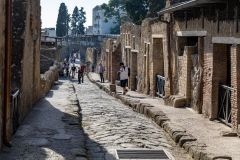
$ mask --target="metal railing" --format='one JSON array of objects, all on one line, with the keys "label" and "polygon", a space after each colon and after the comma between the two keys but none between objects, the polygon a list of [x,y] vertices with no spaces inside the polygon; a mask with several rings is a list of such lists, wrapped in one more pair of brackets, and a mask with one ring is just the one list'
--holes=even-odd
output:
[{"label": "metal railing", "polygon": [[218,119],[224,123],[229,126],[231,126],[231,120],[232,116],[231,107],[231,96],[233,89],[234,88],[224,85],[220,85],[219,88],[219,104]]},{"label": "metal railing", "polygon": [[14,91],[11,96],[11,100],[12,114],[13,133],[15,133],[16,132],[19,125],[19,110],[18,105],[19,107],[19,100],[20,92],[18,89]]},{"label": "metal railing", "polygon": [[162,75],[157,75],[157,94],[158,96],[163,98],[165,95],[165,77],[161,76]]}]

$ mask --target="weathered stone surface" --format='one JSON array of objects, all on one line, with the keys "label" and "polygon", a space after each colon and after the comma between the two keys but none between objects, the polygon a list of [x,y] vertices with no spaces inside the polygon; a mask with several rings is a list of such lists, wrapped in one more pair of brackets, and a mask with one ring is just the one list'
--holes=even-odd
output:
[{"label": "weathered stone surface", "polygon": [[178,145],[182,147],[184,143],[194,141],[198,140],[197,139],[189,135],[185,136],[182,136],[180,139],[178,144],[180,144]]},{"label": "weathered stone surface", "polygon": [[157,116],[155,119],[155,121],[158,125],[162,127],[162,126],[165,121],[169,121],[169,118],[165,116]]},{"label": "weathered stone surface", "polygon": [[189,135],[185,132],[175,132],[172,136],[173,140],[177,143],[178,143],[181,137]]},{"label": "weathered stone surface", "polygon": [[[77,91],[80,104],[82,108],[83,120],[82,125],[84,126],[86,134],[89,135],[89,140],[87,141],[88,151],[90,157],[98,156],[103,157],[99,154],[99,150],[104,153],[107,152],[103,149],[114,148],[161,148],[172,149],[172,145],[168,141],[165,136],[163,130],[155,127],[149,119],[143,116],[132,111],[132,109],[127,106],[122,104],[116,99],[105,94],[100,91],[98,91],[94,85],[90,84],[86,80],[87,85],[80,85],[76,86]],[[140,104],[136,104],[136,108],[140,113],[140,109],[149,108],[153,108],[148,104],[142,104],[138,103]],[[122,95],[118,97],[120,97],[126,101],[129,101],[130,105],[134,102],[132,99]],[[181,159],[181,156],[186,156],[186,154],[180,154],[179,160],[184,160],[189,159],[185,157]],[[110,154],[109,159],[113,158]],[[81,94],[86,92],[90,94]],[[94,150],[97,146],[98,150]],[[178,157],[179,153],[175,156]],[[90,147],[93,143],[93,147]]]}]

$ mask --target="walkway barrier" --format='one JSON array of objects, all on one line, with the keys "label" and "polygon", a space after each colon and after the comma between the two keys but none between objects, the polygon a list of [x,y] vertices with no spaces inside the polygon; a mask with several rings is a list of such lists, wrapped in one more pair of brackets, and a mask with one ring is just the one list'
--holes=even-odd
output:
[{"label": "walkway barrier", "polygon": [[234,88],[224,85],[220,85],[219,88],[219,106],[218,119],[224,123],[229,126],[231,126],[231,120],[232,116],[231,107],[231,97],[233,89]]}]

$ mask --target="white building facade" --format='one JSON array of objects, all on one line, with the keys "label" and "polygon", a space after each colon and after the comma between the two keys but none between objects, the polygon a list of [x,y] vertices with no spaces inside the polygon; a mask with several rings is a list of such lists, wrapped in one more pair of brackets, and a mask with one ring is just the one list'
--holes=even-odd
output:
[{"label": "white building facade", "polygon": [[56,37],[56,29],[54,28],[46,28],[42,29],[42,36]]},{"label": "white building facade", "polygon": [[92,25],[92,34],[96,35],[109,34],[111,33],[111,29],[116,26],[116,22],[117,22],[115,18],[108,18],[106,22],[106,17],[104,15],[104,10],[100,7],[102,6],[95,6],[97,7],[93,8]]}]

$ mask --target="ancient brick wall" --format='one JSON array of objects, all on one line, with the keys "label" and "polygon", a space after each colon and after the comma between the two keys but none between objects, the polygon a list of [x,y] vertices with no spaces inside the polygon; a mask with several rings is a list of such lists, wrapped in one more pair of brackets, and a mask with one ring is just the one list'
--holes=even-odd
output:
[{"label": "ancient brick wall", "polygon": [[141,66],[142,73],[141,80],[143,80],[143,84],[141,88],[141,89],[145,94],[149,94],[150,90],[150,54],[152,51],[151,40],[152,42],[152,34],[151,29],[152,19],[147,19],[143,21],[141,28],[141,35],[142,33],[141,40],[141,44],[142,48],[139,56],[143,56],[143,60],[142,64],[145,64]]},{"label": "ancient brick wall", "polygon": [[43,74],[47,71],[48,71],[51,66],[53,66],[54,63],[60,60],[59,57],[60,57],[59,52],[60,51],[56,48],[41,48],[41,49],[40,53],[41,51],[40,64],[40,73]]},{"label": "ancient brick wall", "polygon": [[43,97],[47,94],[54,84],[54,82],[58,80],[59,76],[59,66],[55,65],[53,66],[51,66],[48,71],[43,74],[41,74],[40,89],[38,92],[39,94],[39,98]]},{"label": "ancient brick wall", "polygon": [[111,84],[115,84],[115,82],[118,78],[118,72],[120,68],[119,63],[121,62],[122,58],[121,46],[120,39],[116,40],[118,41],[114,41],[113,46],[113,51],[111,53],[111,58],[110,62],[112,66],[111,67],[111,72],[110,70],[111,74],[110,81],[113,83]]},{"label": "ancient brick wall", "polygon": [[196,50],[196,47],[194,47],[186,46],[184,52],[183,56],[179,56],[178,58],[179,66],[178,64],[179,74],[179,94],[185,97],[186,97],[188,103],[189,103],[192,97],[191,89],[191,80],[192,76],[191,72],[193,67],[192,66],[192,56]]},{"label": "ancient brick wall", "polygon": [[136,25],[132,23],[125,23],[125,24],[121,26],[121,34],[122,56],[122,60],[125,64],[127,66],[130,68],[130,73],[129,82],[128,84],[130,89],[132,90],[136,90],[140,91],[141,86],[145,85],[144,84],[144,80],[141,71],[142,73],[141,66],[142,68],[143,56],[140,55],[141,47],[141,26]]},{"label": "ancient brick wall", "polygon": [[[177,32],[181,31],[184,35],[184,31],[188,31],[189,35],[187,36],[200,36],[202,33],[204,38],[202,38],[204,46],[203,50],[202,61],[203,76],[202,81],[202,86],[198,91],[203,95],[198,95],[200,100],[202,96],[202,106],[202,110],[203,114],[211,119],[215,119],[218,118],[219,106],[219,85],[227,83],[226,77],[227,73],[226,67],[222,67],[227,65],[226,45],[233,45],[236,43],[240,43],[235,40],[230,39],[238,39],[240,36],[240,27],[238,24],[239,18],[238,14],[236,18],[236,8],[240,3],[234,0],[235,1],[229,1],[229,8],[233,8],[227,11],[227,7],[219,5],[210,6],[210,5],[204,8],[200,8],[187,11],[187,16],[188,17],[184,16],[184,12],[179,12],[175,15],[174,19],[173,34],[171,42],[172,50],[172,55],[177,55],[179,47],[178,44],[178,38]],[[232,97],[232,110],[233,114],[232,123],[233,127],[236,127],[239,122],[239,105],[237,99],[237,94],[234,94],[235,98]],[[173,73],[172,75],[175,80],[178,81],[178,79],[174,77],[178,71],[177,62],[177,56],[175,56],[175,67],[173,67]],[[237,63],[237,56],[233,56],[233,50],[231,53],[231,61],[230,63],[236,67]],[[230,84],[234,89],[236,93],[238,89],[237,85],[232,85],[237,83],[236,77]],[[231,75],[232,79],[238,75],[238,74],[233,71],[235,67],[232,67]],[[205,13],[203,17],[201,13]],[[218,9],[218,15],[216,14]],[[179,93],[176,90],[175,93]],[[171,62],[174,63],[174,60]]]},{"label": "ancient brick wall", "polygon": [[150,93],[152,96],[156,96],[157,88],[156,76],[159,75],[164,76],[166,81],[165,84],[165,96],[169,96],[170,94],[170,75],[169,68],[170,62],[169,64],[170,59],[168,51],[167,32],[167,24],[157,21],[158,22],[154,22],[151,26],[152,34],[152,38],[151,42],[152,50],[150,53]]},{"label": "ancient brick wall", "polygon": [[231,73],[232,71],[231,78],[231,84],[233,88],[232,95],[231,95],[232,113],[232,124],[234,129],[236,129],[240,126],[238,126],[240,123],[240,75],[239,71],[240,65],[240,45],[236,45],[231,47]]}]

